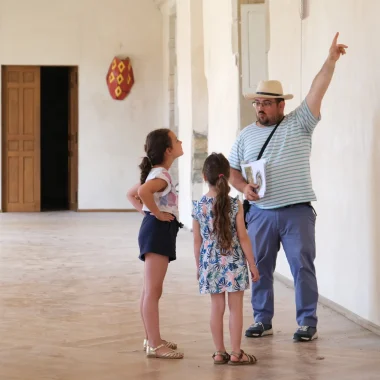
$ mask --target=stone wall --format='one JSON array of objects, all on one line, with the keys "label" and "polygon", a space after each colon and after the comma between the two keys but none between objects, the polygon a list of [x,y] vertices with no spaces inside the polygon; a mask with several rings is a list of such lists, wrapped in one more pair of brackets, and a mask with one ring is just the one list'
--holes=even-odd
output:
[{"label": "stone wall", "polygon": [[203,182],[202,170],[204,162],[207,157],[208,153],[207,134],[204,134],[193,131],[193,150],[192,173],[192,184],[202,184]]}]

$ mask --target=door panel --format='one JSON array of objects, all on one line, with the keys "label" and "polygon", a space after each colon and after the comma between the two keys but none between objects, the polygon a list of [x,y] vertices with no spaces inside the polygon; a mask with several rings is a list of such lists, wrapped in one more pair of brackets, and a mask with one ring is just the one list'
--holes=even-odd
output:
[{"label": "door panel", "polygon": [[10,66],[3,68],[2,87],[2,106],[3,158],[2,162],[3,168],[2,172],[3,194],[3,210],[10,212],[27,212],[40,211],[40,83],[40,67],[22,67]]}]

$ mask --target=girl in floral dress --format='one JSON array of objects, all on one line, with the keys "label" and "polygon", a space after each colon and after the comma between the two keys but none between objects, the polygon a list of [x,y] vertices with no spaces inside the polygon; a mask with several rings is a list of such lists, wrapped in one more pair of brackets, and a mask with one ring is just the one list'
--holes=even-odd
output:
[{"label": "girl in floral dress", "polygon": [[[243,300],[244,290],[249,289],[249,271],[253,282],[259,281],[259,274],[255,264],[251,244],[245,228],[243,207],[239,200],[229,196],[230,188],[228,182],[230,171],[228,160],[221,154],[212,153],[206,160],[203,167],[203,176],[209,187],[209,191],[200,200],[194,202],[192,215],[193,219],[194,251],[197,269],[197,274],[201,294],[211,294],[211,316],[210,325],[216,351],[212,356],[215,364],[245,365],[250,364],[255,364],[257,360],[254,356],[246,353],[241,349],[241,343],[243,324]],[[223,320],[226,298],[225,293],[228,293],[228,303],[230,311],[230,337],[232,352],[227,354],[223,338]]]}]

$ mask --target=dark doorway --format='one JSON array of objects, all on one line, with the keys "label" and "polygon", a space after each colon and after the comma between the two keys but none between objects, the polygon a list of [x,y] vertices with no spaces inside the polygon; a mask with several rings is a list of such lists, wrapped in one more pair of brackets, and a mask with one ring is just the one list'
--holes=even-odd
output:
[{"label": "dark doorway", "polygon": [[69,210],[69,175],[68,158],[69,112],[69,67],[41,67],[41,211],[48,211]]}]

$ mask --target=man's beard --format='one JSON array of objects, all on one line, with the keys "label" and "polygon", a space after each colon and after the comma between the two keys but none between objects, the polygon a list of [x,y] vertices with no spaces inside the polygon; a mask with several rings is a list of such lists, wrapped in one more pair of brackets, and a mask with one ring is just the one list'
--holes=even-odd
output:
[{"label": "man's beard", "polygon": [[276,124],[280,118],[278,116],[277,118],[275,117],[271,119],[269,119],[267,115],[261,111],[262,112],[259,112],[257,116],[259,121],[261,125],[266,126],[271,126]]},{"label": "man's beard", "polygon": [[268,126],[269,126],[273,124],[271,120],[268,119],[267,115],[262,112],[259,112],[258,117],[258,119],[261,125]]}]

